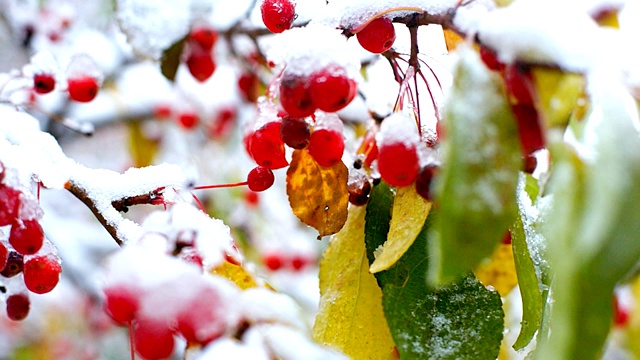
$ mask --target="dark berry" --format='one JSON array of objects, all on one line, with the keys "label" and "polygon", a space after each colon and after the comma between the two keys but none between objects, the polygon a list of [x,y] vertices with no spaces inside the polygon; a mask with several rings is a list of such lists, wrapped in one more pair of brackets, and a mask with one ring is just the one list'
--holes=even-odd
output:
[{"label": "dark berry", "polygon": [[369,199],[369,195],[371,190],[371,183],[366,179],[362,179],[365,181],[359,181],[348,184],[349,199],[348,197],[350,203],[357,206],[363,206],[367,204]]},{"label": "dark berry", "polygon": [[9,296],[6,301],[6,311],[9,318],[14,321],[20,321],[26,318],[29,313],[30,309],[30,302],[29,298],[27,294],[18,293]]},{"label": "dark berry", "polygon": [[432,190],[432,181],[434,176],[438,169],[437,165],[426,165],[419,170],[415,183],[416,191],[420,196],[429,201],[433,201]]},{"label": "dark berry", "polygon": [[54,76],[51,74],[45,73],[41,73],[34,76],[34,83],[33,88],[36,93],[41,94],[46,94],[54,90],[56,82]]},{"label": "dark berry", "polygon": [[290,147],[294,149],[304,149],[308,144],[310,139],[311,131],[310,126],[304,118],[296,118],[289,116],[283,116],[280,128],[280,135],[283,142]]},{"label": "dark berry", "polygon": [[4,268],[0,274],[6,278],[10,278],[22,272],[24,266],[23,255],[15,251],[10,251],[8,255],[6,264]]},{"label": "dark berry", "polygon": [[369,23],[366,27],[356,34],[357,40],[363,48],[373,53],[381,53],[388,50],[392,47],[395,40],[395,30],[393,24],[389,19],[382,17],[378,17]]}]

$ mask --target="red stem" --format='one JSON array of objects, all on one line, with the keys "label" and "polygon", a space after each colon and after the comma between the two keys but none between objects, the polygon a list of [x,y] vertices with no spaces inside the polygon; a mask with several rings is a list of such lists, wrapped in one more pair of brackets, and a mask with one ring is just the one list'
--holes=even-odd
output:
[{"label": "red stem", "polygon": [[225,188],[241,186],[248,185],[248,181],[243,181],[245,182],[242,182],[227,184],[207,185],[199,186],[194,187],[193,190],[203,190],[208,189]]}]

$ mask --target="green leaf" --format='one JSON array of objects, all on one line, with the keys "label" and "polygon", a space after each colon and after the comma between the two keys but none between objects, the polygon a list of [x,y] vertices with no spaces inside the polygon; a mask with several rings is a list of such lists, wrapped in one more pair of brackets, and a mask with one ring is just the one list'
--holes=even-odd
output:
[{"label": "green leaf", "polygon": [[[382,288],[384,312],[401,358],[405,359],[495,359],[498,355],[503,332],[503,319],[504,315],[499,294],[486,288],[472,275],[468,275],[445,287],[436,289],[427,285],[425,274],[428,266],[427,241],[429,229],[435,218],[433,209],[416,240],[396,264],[388,270],[377,273],[376,277]],[[372,189],[365,219],[365,240],[369,260],[373,262],[373,252],[386,241],[393,203],[393,195],[388,185],[382,183]]]},{"label": "green leaf", "polygon": [[640,253],[640,207],[640,138],[627,107],[628,93],[617,85],[608,86],[603,82],[592,100],[593,107],[584,132],[592,151],[585,161],[573,147],[558,145],[553,149],[555,169],[550,185],[554,198],[554,208],[550,215],[546,235],[549,240],[549,260],[554,274],[551,292],[553,304],[550,308],[551,334],[541,338],[538,358],[586,359],[600,358],[610,327],[612,314],[612,295],[614,287],[637,263]]},{"label": "green leaf", "polygon": [[520,149],[515,121],[503,94],[501,79],[484,66],[475,52],[466,49],[461,55],[454,77],[454,83],[445,109],[442,169],[435,180],[436,201],[439,205],[439,216],[429,240],[431,258],[428,279],[433,284],[440,284],[453,280],[466,273],[491,254],[516,217],[517,210],[515,196],[519,170],[521,166]]},{"label": "green leaf", "polygon": [[163,51],[161,58],[161,71],[164,77],[171,81],[174,81],[177,71],[184,48],[186,37],[182,38]]}]

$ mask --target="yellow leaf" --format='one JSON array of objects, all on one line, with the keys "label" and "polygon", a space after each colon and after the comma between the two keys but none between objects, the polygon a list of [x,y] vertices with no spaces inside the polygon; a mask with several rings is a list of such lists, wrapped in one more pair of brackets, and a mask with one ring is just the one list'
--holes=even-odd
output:
[{"label": "yellow leaf", "polygon": [[385,243],[380,251],[376,253],[376,257],[370,268],[370,273],[376,273],[388,269],[396,263],[409,248],[411,246],[422,229],[431,208],[431,203],[422,198],[416,191],[414,186],[407,186],[398,189],[394,201],[389,232]]},{"label": "yellow leaf", "polygon": [[479,265],[474,271],[476,278],[486,286],[491,285],[499,292],[502,297],[506,296],[518,283],[512,248],[512,244],[505,244],[501,243],[495,250],[491,258]]},{"label": "yellow leaf", "polygon": [[464,42],[464,38],[462,38],[459,34],[452,30],[444,29],[443,32],[444,32],[444,36],[447,49],[449,52],[453,51],[460,43]]},{"label": "yellow leaf", "polygon": [[145,167],[151,165],[158,148],[159,143],[158,139],[149,138],[144,132],[144,126],[143,121],[129,121],[129,133],[128,140],[129,150],[135,167]]},{"label": "yellow leaf", "polygon": [[545,68],[541,67],[533,67],[531,72],[537,90],[538,98],[538,106],[546,123],[550,126],[559,126],[563,127],[568,124],[571,114],[578,105],[578,100],[583,94],[585,83],[584,77],[580,74],[568,73],[558,69]]},{"label": "yellow leaf", "polygon": [[324,254],[320,264],[320,304],[313,331],[313,337],[318,342],[339,349],[354,359],[387,359],[394,349],[394,345],[382,307],[382,293],[374,277],[368,270],[369,266],[364,241],[364,231],[366,207],[353,206],[349,211],[348,219],[342,230],[333,237]]},{"label": "yellow leaf", "polygon": [[211,273],[224,277],[235,283],[238,287],[244,290],[258,286],[252,274],[249,273],[244,267],[237,265],[231,263],[227,261],[224,261],[223,264],[211,270]]},{"label": "yellow leaf", "polygon": [[291,207],[295,215],[304,223],[315,228],[319,233],[319,237],[337,233],[343,226],[347,218],[348,200],[348,190],[347,185],[348,171],[342,161],[331,167],[322,167],[304,150],[294,150],[291,163],[287,172],[287,193]]}]

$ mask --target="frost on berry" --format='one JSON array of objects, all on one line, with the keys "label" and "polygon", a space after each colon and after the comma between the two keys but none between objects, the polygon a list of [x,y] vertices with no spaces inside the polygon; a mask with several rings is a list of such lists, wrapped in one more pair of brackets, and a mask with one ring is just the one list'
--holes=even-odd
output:
[{"label": "frost on berry", "polygon": [[324,167],[330,167],[340,162],[345,148],[343,134],[343,124],[337,115],[318,112],[316,118],[316,125],[311,135],[307,149],[308,152],[318,164]]},{"label": "frost on berry", "polygon": [[28,220],[19,220],[14,222],[11,227],[9,241],[16,251],[24,255],[28,255],[35,254],[42,246],[44,242],[44,232],[37,219],[30,219]]},{"label": "frost on berry", "polygon": [[414,182],[418,173],[419,167],[419,160],[417,150],[417,145],[420,140],[415,122],[413,118],[399,113],[395,113],[383,120],[380,131],[376,136],[376,140],[379,151],[378,158],[378,170],[382,179],[393,186],[406,186]]},{"label": "frost on berry", "polygon": [[9,319],[15,321],[20,321],[25,319],[29,313],[30,309],[30,301],[28,295],[23,293],[17,293],[9,296],[6,301],[6,312]]},{"label": "frost on berry", "polygon": [[11,224],[15,219],[19,210],[20,204],[20,191],[12,187],[8,186],[4,184],[0,184],[0,226],[5,226]]},{"label": "frost on berry", "polygon": [[328,112],[335,112],[344,108],[352,101],[356,94],[357,88],[356,82],[349,77],[345,69],[336,65],[331,65],[313,73],[310,77],[310,93],[312,102],[321,110]]},{"label": "frost on berry", "polygon": [[373,53],[381,53],[388,50],[392,47],[395,40],[395,30],[392,22],[388,18],[382,17],[378,17],[365,26],[363,29],[356,34],[357,40],[363,48]]},{"label": "frost on berry", "polygon": [[266,27],[273,33],[280,33],[288,29],[290,29],[292,24],[295,19],[295,4],[290,0],[264,0],[262,3],[260,8],[263,21]]},{"label": "frost on berry", "polygon": [[316,109],[316,106],[312,99],[310,88],[311,81],[309,77],[297,75],[285,71],[280,81],[279,88],[279,99],[283,108],[290,116],[302,118],[312,115]]}]

